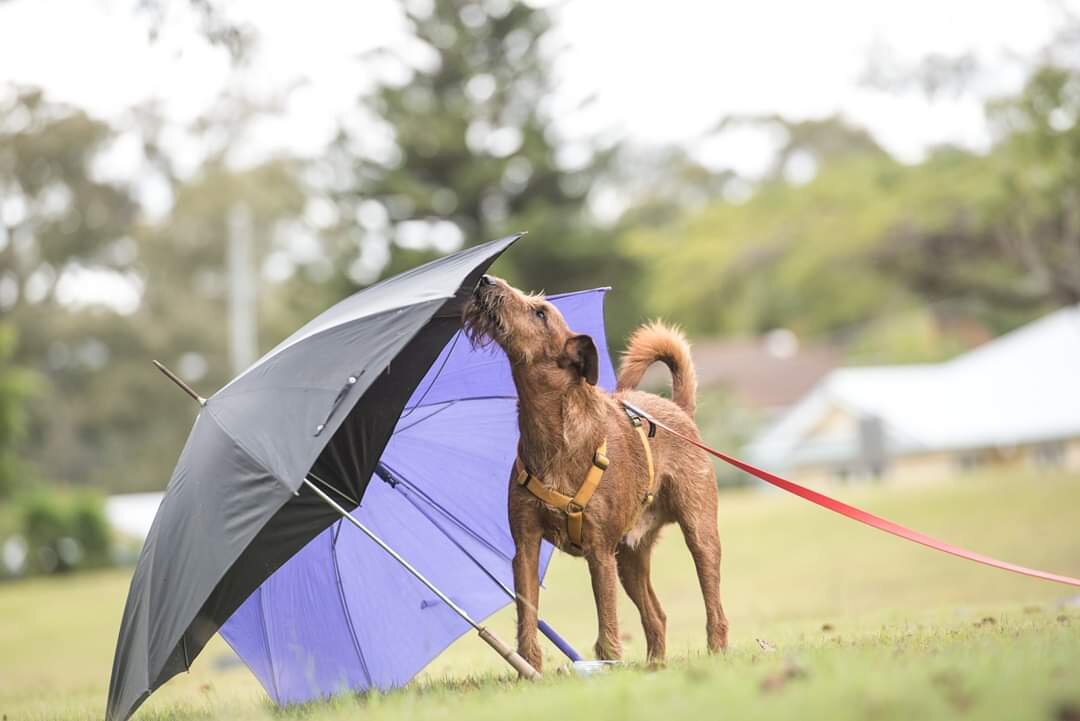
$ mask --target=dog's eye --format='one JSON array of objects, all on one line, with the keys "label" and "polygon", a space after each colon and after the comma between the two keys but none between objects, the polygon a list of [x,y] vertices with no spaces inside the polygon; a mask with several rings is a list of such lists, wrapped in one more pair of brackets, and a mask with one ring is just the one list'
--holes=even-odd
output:
[{"label": "dog's eye", "polygon": [[535,316],[541,320],[546,320],[546,313],[542,308],[538,308],[534,310]]}]

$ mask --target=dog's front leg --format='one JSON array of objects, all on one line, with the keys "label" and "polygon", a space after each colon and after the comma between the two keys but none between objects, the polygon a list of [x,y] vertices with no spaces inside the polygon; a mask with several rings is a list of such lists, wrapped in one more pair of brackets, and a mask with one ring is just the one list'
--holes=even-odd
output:
[{"label": "dog's front leg", "polygon": [[594,649],[597,658],[604,660],[620,660],[622,654],[621,641],[619,635],[617,612],[617,564],[614,552],[606,550],[589,554],[588,560],[597,611],[598,627],[598,636]]},{"label": "dog's front leg", "polygon": [[516,548],[513,560],[513,569],[516,594],[518,653],[524,658],[538,671],[542,671],[542,656],[537,636],[539,593],[539,569],[541,538],[537,524],[515,524],[511,522],[511,528]]}]

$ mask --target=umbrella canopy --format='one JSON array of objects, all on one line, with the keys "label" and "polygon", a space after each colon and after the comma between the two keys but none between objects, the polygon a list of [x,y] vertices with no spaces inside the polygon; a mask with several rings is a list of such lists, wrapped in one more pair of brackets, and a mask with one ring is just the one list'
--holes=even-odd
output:
[{"label": "umbrella canopy", "polygon": [[297,331],[207,401],[193,426],[137,564],[124,611],[112,670],[106,715],[110,721],[123,721],[160,685],[188,667],[214,633],[253,592],[284,563],[337,520],[338,514],[301,485],[312,467],[339,499],[361,499],[376,463],[412,393],[460,326],[461,307],[485,270],[519,236],[512,236],[457,253],[384,281],[337,304]]},{"label": "umbrella canopy", "polygon": [[[356,516],[472,616],[481,620],[510,601],[488,573],[513,588],[511,560],[515,551],[506,514],[507,483],[517,444],[517,397],[506,354],[496,345],[474,348],[459,330],[413,393],[386,446]],[[300,702],[346,690],[384,689],[403,685],[470,626],[350,524],[341,519],[315,538],[255,591],[220,630],[277,703]],[[612,390],[616,378],[606,354],[602,306],[604,289],[550,297],[576,331],[592,335],[601,351],[600,385]],[[553,549],[546,543],[541,558],[541,579]]]}]

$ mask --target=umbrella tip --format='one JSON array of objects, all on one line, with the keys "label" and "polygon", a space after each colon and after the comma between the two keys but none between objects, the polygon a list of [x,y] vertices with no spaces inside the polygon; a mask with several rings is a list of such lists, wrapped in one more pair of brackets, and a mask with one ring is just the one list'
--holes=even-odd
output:
[{"label": "umbrella tip", "polygon": [[183,390],[201,406],[205,406],[207,400],[198,394],[182,379],[175,373],[157,360],[153,358],[152,362],[156,368]]}]

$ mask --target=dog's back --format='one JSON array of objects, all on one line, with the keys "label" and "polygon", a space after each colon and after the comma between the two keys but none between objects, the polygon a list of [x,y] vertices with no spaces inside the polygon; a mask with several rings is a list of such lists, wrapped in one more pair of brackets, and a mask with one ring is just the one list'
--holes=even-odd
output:
[{"label": "dog's back", "polygon": [[691,355],[689,342],[678,328],[666,325],[658,320],[637,329],[631,336],[623,356],[617,383],[617,392],[625,392],[636,388],[647,370],[653,363],[660,361],[669,367],[672,378],[672,400],[692,418],[695,412],[697,383],[696,374]]}]

